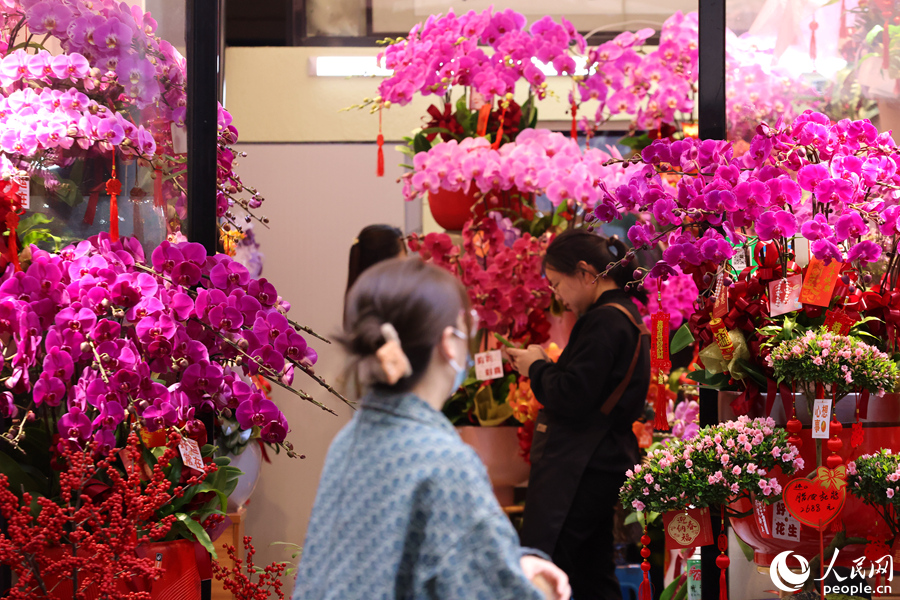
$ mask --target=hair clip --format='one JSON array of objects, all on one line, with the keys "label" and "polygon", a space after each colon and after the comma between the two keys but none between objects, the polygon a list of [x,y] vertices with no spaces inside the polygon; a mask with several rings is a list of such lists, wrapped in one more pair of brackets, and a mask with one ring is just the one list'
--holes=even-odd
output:
[{"label": "hair clip", "polygon": [[379,327],[386,341],[375,353],[384,376],[383,382],[393,386],[401,379],[412,375],[413,371],[410,362],[402,349],[398,333],[391,323],[384,323]]},{"label": "hair clip", "polygon": [[359,239],[358,237],[353,239],[352,245],[357,245],[359,243]]}]

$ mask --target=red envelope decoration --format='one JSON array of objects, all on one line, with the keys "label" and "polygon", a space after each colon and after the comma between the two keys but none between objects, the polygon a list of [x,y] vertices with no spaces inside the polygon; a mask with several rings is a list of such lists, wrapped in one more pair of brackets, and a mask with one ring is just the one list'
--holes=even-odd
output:
[{"label": "red envelope decoration", "polygon": [[693,508],[695,509],[668,512],[663,514],[663,524],[667,539],[667,547],[671,549],[690,548],[708,545],[713,543],[713,536],[711,525],[709,508]]},{"label": "red envelope decoration", "polygon": [[824,466],[817,468],[815,477],[811,480],[803,478],[790,481],[784,489],[783,499],[788,512],[799,522],[815,529],[821,529],[839,515],[844,505],[846,498],[846,466],[841,465],[836,469],[830,469]]}]

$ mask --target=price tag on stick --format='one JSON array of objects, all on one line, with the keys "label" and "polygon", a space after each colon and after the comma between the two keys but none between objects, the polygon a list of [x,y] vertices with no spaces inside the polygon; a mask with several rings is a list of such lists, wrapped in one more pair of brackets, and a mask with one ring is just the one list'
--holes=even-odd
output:
[{"label": "price tag on stick", "polygon": [[502,360],[502,354],[500,350],[494,350],[475,354],[474,359],[477,379],[483,381],[487,381],[502,377],[503,373]]},{"label": "price tag on stick", "polygon": [[814,403],[812,430],[812,439],[828,439],[830,435],[831,405],[832,403],[831,399],[816,399]]}]

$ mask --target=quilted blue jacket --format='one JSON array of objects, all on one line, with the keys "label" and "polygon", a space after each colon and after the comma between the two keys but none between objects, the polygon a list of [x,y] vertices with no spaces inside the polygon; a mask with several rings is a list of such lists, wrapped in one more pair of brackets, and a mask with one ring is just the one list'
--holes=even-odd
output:
[{"label": "quilted blue jacket", "polygon": [[449,420],[414,395],[393,395],[373,391],[362,402],[362,407],[335,439],[330,447],[320,482],[299,567],[293,600],[433,599],[542,600],[542,594],[530,584],[518,563],[523,553],[545,555],[521,547],[514,529],[495,499],[484,466],[472,449],[462,442]]}]

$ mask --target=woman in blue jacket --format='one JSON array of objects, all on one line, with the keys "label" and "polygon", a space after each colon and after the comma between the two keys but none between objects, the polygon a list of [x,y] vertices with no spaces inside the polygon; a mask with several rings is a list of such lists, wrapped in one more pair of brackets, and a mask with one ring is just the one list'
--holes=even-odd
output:
[{"label": "woman in blue jacket", "polygon": [[365,271],[348,294],[344,344],[358,362],[361,379],[372,386],[350,423],[342,429],[330,447],[312,513],[296,583],[294,600],[432,599],[539,600],[545,597],[530,581],[539,576],[551,584],[551,598],[564,600],[570,595],[566,575],[538,552],[522,548],[510,523],[494,497],[484,466],[439,410],[466,374],[471,323],[467,294],[451,274],[414,258],[386,260]]}]

